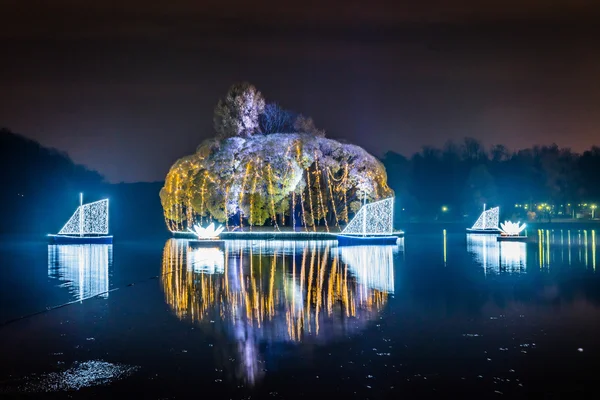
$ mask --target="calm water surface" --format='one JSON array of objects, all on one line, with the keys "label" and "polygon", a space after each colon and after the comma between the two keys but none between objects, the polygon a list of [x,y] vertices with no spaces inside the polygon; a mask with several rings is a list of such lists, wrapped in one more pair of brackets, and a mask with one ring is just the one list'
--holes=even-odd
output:
[{"label": "calm water surface", "polygon": [[0,333],[0,396],[39,395],[82,397],[133,393],[148,398],[298,398],[310,395],[340,395],[355,398],[540,396],[551,397],[595,395],[600,353],[600,276],[596,271],[599,261],[596,230],[555,230],[530,233],[531,243],[498,243],[494,236],[439,232],[409,235],[396,246],[337,247],[336,242],[227,241],[224,248],[191,248],[185,239],[154,242],[116,241],[114,245],[50,246],[43,242],[6,240],[0,243]]}]

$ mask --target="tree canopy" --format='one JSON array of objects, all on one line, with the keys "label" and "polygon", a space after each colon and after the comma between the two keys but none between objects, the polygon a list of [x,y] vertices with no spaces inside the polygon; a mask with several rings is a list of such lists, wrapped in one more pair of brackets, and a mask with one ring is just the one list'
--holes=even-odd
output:
[{"label": "tree canopy", "polygon": [[340,229],[340,225],[347,222],[350,214],[357,211],[363,197],[374,200],[391,196],[394,192],[387,186],[387,176],[383,164],[360,147],[325,138],[325,132],[317,128],[311,118],[284,109],[274,103],[266,105],[259,91],[252,85],[246,83],[233,85],[225,98],[218,102],[214,115],[216,137],[202,143],[194,154],[182,158],[173,165],[166,178],[165,184],[160,194],[167,226],[174,231],[185,229],[196,223],[214,220],[236,227],[269,225],[292,225],[314,230],[317,224],[327,229]]}]

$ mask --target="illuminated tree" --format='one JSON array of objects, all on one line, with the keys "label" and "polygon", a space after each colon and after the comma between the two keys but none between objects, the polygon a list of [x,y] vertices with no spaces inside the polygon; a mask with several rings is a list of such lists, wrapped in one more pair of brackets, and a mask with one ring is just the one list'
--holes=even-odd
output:
[{"label": "illuminated tree", "polygon": [[320,224],[324,229],[337,228],[347,221],[349,212],[355,212],[366,194],[369,201],[392,196],[392,192],[387,185],[387,176],[382,163],[360,147],[310,135],[292,134],[255,135],[247,138],[231,137],[216,142],[212,140],[204,142],[193,155],[178,160],[169,171],[161,195],[167,226],[172,230],[182,230],[198,222],[202,224],[214,220],[227,224],[238,224],[246,227],[250,226],[271,225],[277,227],[292,224],[292,209],[306,229]]},{"label": "illuminated tree", "polygon": [[227,228],[242,228],[268,224],[279,230],[279,225],[300,225],[307,229],[321,225],[327,230],[348,222],[350,212],[356,212],[364,198],[375,200],[393,195],[387,184],[387,176],[383,164],[360,147],[324,138],[324,131],[317,128],[311,118],[282,109],[276,104],[267,105],[259,91],[249,83],[232,85],[225,97],[218,102],[214,114],[214,126],[218,137],[203,142],[192,155],[180,159],[170,169],[160,194],[166,223],[171,231],[185,230],[197,223],[204,224],[215,220],[225,224]]},{"label": "illuminated tree", "polygon": [[251,84],[245,82],[240,84],[235,84],[231,86],[225,98],[220,100],[215,108],[213,120],[215,130],[220,138],[224,138],[236,136],[248,137],[259,131],[259,115],[263,113],[265,106],[265,102],[260,92]]}]

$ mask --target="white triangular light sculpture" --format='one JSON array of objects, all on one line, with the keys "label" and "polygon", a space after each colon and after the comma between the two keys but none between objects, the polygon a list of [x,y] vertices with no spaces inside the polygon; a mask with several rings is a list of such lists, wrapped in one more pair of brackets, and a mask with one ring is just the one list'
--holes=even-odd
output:
[{"label": "white triangular light sculpture", "polygon": [[506,222],[500,224],[500,227],[503,234],[511,236],[516,236],[520,234],[526,227],[526,225],[524,222],[521,226],[519,221],[515,223],[510,221],[504,221]]},{"label": "white triangular light sculpture", "polygon": [[393,232],[393,219],[394,197],[384,199],[363,205],[344,229],[341,233],[345,235],[391,235]]}]

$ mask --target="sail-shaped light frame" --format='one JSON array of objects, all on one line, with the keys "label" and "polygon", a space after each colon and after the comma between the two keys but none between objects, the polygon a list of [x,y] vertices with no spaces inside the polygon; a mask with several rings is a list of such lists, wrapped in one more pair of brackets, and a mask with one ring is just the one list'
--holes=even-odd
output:
[{"label": "sail-shaped light frame", "polygon": [[386,199],[363,205],[341,233],[345,235],[391,235],[393,232],[393,220],[394,196]]},{"label": "sail-shaped light frame", "polygon": [[499,230],[499,207],[494,207],[487,210],[483,211],[471,229],[474,230]]},{"label": "sail-shaped light frame", "polygon": [[108,234],[109,218],[109,199],[105,199],[94,202],[85,204],[78,207],[68,221],[58,233],[60,235],[87,235],[91,234],[104,235]]}]

